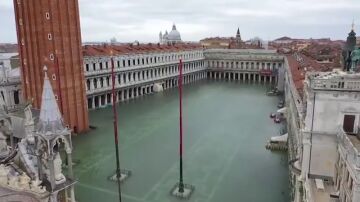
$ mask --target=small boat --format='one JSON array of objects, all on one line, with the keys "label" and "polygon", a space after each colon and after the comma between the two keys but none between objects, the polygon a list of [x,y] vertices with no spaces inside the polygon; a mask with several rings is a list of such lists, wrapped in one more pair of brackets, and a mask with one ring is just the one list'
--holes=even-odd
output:
[{"label": "small boat", "polygon": [[279,103],[277,106],[279,109],[284,107],[284,104],[283,103]]},{"label": "small boat", "polygon": [[278,117],[277,116],[274,120],[275,123],[280,123],[281,121],[282,120]]}]

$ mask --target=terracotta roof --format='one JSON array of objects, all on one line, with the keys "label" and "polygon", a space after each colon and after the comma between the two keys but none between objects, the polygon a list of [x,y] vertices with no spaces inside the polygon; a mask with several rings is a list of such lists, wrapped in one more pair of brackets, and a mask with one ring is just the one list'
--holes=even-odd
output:
[{"label": "terracotta roof", "polygon": [[86,45],[82,47],[84,56],[101,56],[110,55],[112,51],[113,55],[135,54],[151,53],[160,52],[176,52],[181,51],[198,49],[202,49],[201,45],[197,43],[178,43],[180,44],[171,45],[149,44],[138,44],[112,45],[107,44],[101,45]]},{"label": "terracotta roof", "polygon": [[320,64],[315,60],[302,54],[302,53],[297,52],[295,53],[290,55],[286,55],[287,60],[288,62],[292,77],[295,87],[298,91],[298,92],[301,96],[303,93],[304,81],[306,72],[311,71],[323,71],[321,72],[327,71],[331,71],[333,67],[329,67],[326,65]]}]

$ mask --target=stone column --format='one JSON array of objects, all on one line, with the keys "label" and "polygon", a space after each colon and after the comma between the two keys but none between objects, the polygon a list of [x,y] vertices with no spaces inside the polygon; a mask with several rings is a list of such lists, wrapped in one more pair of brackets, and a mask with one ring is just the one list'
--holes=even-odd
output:
[{"label": "stone column", "polygon": [[49,170],[50,178],[50,182],[51,188],[53,191],[56,185],[55,182],[55,173],[54,162],[53,158],[55,158],[51,156],[48,162]]},{"label": "stone column", "polygon": [[89,79],[90,83],[90,91],[93,91],[95,89],[93,79],[91,79],[93,78]]},{"label": "stone column", "polygon": [[123,89],[121,92],[121,101],[124,101],[125,98],[124,91]]}]

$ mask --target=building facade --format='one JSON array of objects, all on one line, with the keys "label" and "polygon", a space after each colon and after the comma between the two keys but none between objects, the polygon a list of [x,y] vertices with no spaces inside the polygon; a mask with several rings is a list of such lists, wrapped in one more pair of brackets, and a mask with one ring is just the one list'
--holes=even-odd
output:
[{"label": "building facade", "polygon": [[175,24],[173,24],[172,29],[168,34],[167,29],[163,35],[161,31],[159,34],[159,43],[162,44],[173,44],[180,43],[182,42],[180,33],[177,29]]},{"label": "building facade", "polygon": [[232,80],[249,81],[257,83],[269,83],[278,85],[283,85],[281,82],[284,80],[280,78],[281,83],[278,83],[278,78],[283,76],[282,71],[283,73],[284,57],[279,55],[273,50],[249,49],[207,49],[204,51],[205,59],[205,63],[207,67],[207,77],[211,79],[221,79]]},{"label": "building facade", "polygon": [[329,201],[339,201],[343,202],[358,201],[360,196],[358,167],[359,165],[358,158],[360,146],[359,134],[360,88],[360,75],[341,71],[335,70],[332,72],[315,72],[307,73],[304,83],[304,90],[303,94],[297,93],[296,85],[293,81],[293,75],[290,70],[286,76],[285,92],[287,111],[287,125],[289,137],[288,142],[289,148],[290,180],[293,188],[292,199],[297,202],[304,201],[312,201],[316,202]]},{"label": "building facade", "polygon": [[88,113],[86,105],[86,101],[84,79],[84,73],[82,67],[82,55],[78,0],[55,0],[51,1],[43,0],[14,0],[14,4],[19,52],[21,61],[21,71],[24,100],[33,100],[34,108],[40,108],[41,102],[41,94],[43,74],[41,69],[44,65],[48,66],[48,71],[61,112],[63,114],[66,124],[76,132],[83,132],[88,130]]},{"label": "building facade", "polygon": [[158,44],[140,44],[135,46],[131,45],[113,46],[106,45],[96,46],[84,46],[84,62],[83,66],[86,79],[87,108],[93,109],[112,104],[111,93],[112,86],[111,75],[111,52],[113,54],[115,73],[116,100],[120,102],[166,89],[178,86],[179,64],[180,57],[183,61],[183,68],[184,84],[206,78],[206,68],[204,62],[204,56],[202,47],[197,44],[157,45]]},{"label": "building facade", "polygon": [[20,69],[18,65],[18,54],[16,53],[0,53],[0,94],[5,103],[7,108],[13,108],[23,102],[21,83],[20,76]]}]

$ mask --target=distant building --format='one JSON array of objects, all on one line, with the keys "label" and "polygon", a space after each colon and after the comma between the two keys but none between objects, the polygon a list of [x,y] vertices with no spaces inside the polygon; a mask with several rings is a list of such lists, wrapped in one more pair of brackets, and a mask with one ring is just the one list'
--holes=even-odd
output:
[{"label": "distant building", "polygon": [[184,43],[166,44],[146,44],[134,43],[125,45],[87,45],[83,47],[84,60],[83,69],[85,75],[85,79],[88,109],[94,109],[104,107],[113,103],[111,96],[111,53],[113,54],[115,73],[115,82],[116,102],[120,102],[132,99],[154,93],[161,89],[175,88],[178,84],[178,72],[179,59],[182,58],[184,67],[184,84],[194,82],[198,80],[206,78],[206,68],[204,62],[203,48],[198,44]]},{"label": "distant building", "polygon": [[213,37],[207,38],[200,40],[200,43],[204,48],[209,49],[217,49],[221,48],[226,49],[262,49],[262,42],[260,42],[260,40],[250,40],[249,43],[245,43],[242,39],[241,37],[239,28],[238,27],[235,37]]},{"label": "distant building", "polygon": [[173,44],[180,43],[182,42],[180,32],[176,29],[176,25],[174,24],[173,23],[172,29],[169,34],[166,30],[163,36],[162,32],[160,32],[159,37],[159,43],[162,44]]},{"label": "distant building", "polygon": [[[280,55],[274,50],[248,49],[206,49],[204,52],[206,67],[207,65],[208,78],[217,80],[219,79],[232,80],[247,81],[257,83],[265,83],[277,85],[282,85],[278,81],[279,77],[283,76],[284,67],[284,57]],[[284,81],[281,78],[280,81]]]},{"label": "distant building", "polygon": [[284,37],[279,38],[272,41],[272,43],[279,44],[288,44],[293,42],[293,40],[289,37],[284,36]]}]

